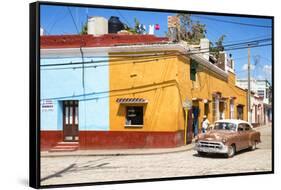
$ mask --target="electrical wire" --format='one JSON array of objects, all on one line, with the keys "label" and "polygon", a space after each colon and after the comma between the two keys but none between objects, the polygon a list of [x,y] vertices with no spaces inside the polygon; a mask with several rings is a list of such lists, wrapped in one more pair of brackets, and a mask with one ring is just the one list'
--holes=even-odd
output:
[{"label": "electrical wire", "polygon": [[[83,89],[85,92],[85,78],[84,63],[84,54],[82,49],[82,45],[81,45],[79,48],[81,54],[82,62],[82,83]],[[78,34],[79,34],[79,30],[74,18],[72,13],[69,7],[67,7],[70,14],[73,22],[74,24]],[[81,40],[82,44],[85,44],[84,43],[84,39],[82,37]]]},{"label": "electrical wire", "polygon": [[246,23],[234,21],[227,20],[215,18],[206,17],[204,16],[192,15],[192,16],[204,19],[209,20],[220,22],[232,24],[235,24],[243,26],[257,27],[264,28],[272,28],[272,26],[265,25],[261,25],[249,23]]},{"label": "electrical wire", "polygon": [[233,40],[227,41],[229,40],[223,42],[228,43],[233,43],[247,41],[251,40],[255,40],[267,38],[270,36],[268,35],[263,35],[261,36],[257,36],[249,38],[242,39],[238,40]]},{"label": "electrical wire", "polygon": [[[61,63],[54,64],[42,65],[39,66],[43,67],[61,66],[72,65],[78,65],[84,63],[84,64],[88,64],[101,63],[108,62],[107,58],[106,60],[89,61],[79,62]],[[183,53],[175,53],[171,55],[182,55],[184,56],[193,55],[205,53],[209,53],[211,51],[198,51],[200,52],[189,53],[191,52]],[[231,50],[235,50],[244,49],[248,48],[248,44],[246,47],[245,45],[243,46],[237,47],[233,47],[225,48],[226,51]],[[271,43],[265,43],[267,44],[255,45],[249,46],[252,48],[256,47],[260,47],[272,45]],[[114,60],[110,60],[113,61],[121,61],[125,59],[116,59]],[[95,66],[98,67],[99,67],[99,65]],[[146,57],[148,57],[147,55]]]},{"label": "electrical wire", "polygon": [[[245,45],[249,46],[249,44],[257,44],[257,45],[250,45],[250,47],[254,47],[261,46],[263,45],[258,45],[259,44],[257,43],[267,42],[265,41],[269,41],[272,39],[270,38],[266,38],[268,39],[263,39],[252,41],[245,42],[241,43],[229,44],[224,45],[224,47],[229,47],[224,49],[226,50],[230,49],[243,48],[245,47]],[[199,50],[198,49],[190,50],[189,49],[188,54],[198,54],[212,52],[208,49],[210,48],[203,48]],[[120,57],[127,57],[124,55],[120,55],[122,56],[117,56]],[[134,56],[128,55],[128,57],[132,57]],[[114,55],[113,55],[109,57],[114,57]],[[206,50],[207,51],[202,51],[202,50]],[[149,55],[145,55],[146,57]],[[237,47],[234,47],[235,45]],[[106,57],[108,56],[103,56]],[[232,45],[233,47],[231,47]],[[136,57],[135,55],[134,57]],[[140,55],[139,57],[141,57]],[[193,52],[195,53],[192,53]]]},{"label": "electrical wire", "polygon": [[65,14],[61,17],[55,20],[48,31],[49,31],[49,34],[51,34],[53,29],[58,22],[61,21],[66,18],[67,12],[65,12]]},{"label": "electrical wire", "polygon": [[123,16],[119,10],[117,10],[117,12],[124,20],[128,26],[128,27],[132,28],[131,24],[129,23],[127,19]]},{"label": "electrical wire", "polygon": [[[84,66],[84,68],[93,68],[109,66],[123,65],[128,64],[144,63],[148,63],[150,62],[162,60],[168,59],[172,59],[175,57],[173,56],[172,58],[168,58],[168,57],[161,58],[149,59],[140,61],[128,62],[121,62],[125,60],[119,60],[117,61],[122,63],[101,64],[97,65]],[[45,68],[40,70],[62,70],[73,69],[73,70],[77,69],[81,69],[83,67],[79,66],[76,66],[72,67],[67,67],[51,68]],[[126,59],[125,61],[127,61]],[[110,62],[112,62],[111,60]]]},{"label": "electrical wire", "polygon": [[69,7],[67,7],[70,14],[73,22],[75,26],[77,33],[78,34],[79,34],[79,30],[74,18],[72,13]]}]

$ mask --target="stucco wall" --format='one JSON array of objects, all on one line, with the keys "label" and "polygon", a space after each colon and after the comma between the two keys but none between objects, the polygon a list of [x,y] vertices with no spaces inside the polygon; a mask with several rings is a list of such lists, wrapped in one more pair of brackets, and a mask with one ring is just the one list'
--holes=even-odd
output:
[{"label": "stucco wall", "polygon": [[[113,65],[109,68],[110,78],[110,90],[111,88],[110,97],[110,130],[115,131],[176,131],[181,130],[183,126],[179,124],[178,115],[181,108],[179,98],[180,98],[176,79],[177,75],[177,56],[172,56],[146,57],[136,57],[130,60],[127,56],[115,58],[116,54],[110,54],[110,64]],[[144,98],[149,101],[144,106],[144,124],[142,128],[125,127],[126,110],[126,106],[116,102],[116,98],[132,98],[131,97],[140,98]]]},{"label": "stucco wall", "polygon": [[235,76],[232,72],[228,72],[228,77],[224,79],[223,78],[207,69],[200,66],[198,67],[197,72],[196,81],[190,81],[190,59],[183,56],[179,56],[178,59],[179,67],[178,65],[179,73],[178,80],[181,91],[181,95],[183,100],[187,98],[189,101],[193,98],[201,99],[201,101],[193,102],[193,105],[199,106],[200,111],[199,118],[199,122],[203,121],[204,111],[204,103],[202,100],[206,99],[212,101],[207,104],[209,104],[209,110],[208,119],[210,122],[214,122],[213,118],[212,99],[214,92],[220,92],[222,97],[227,97],[226,101],[225,118],[230,118],[230,97],[235,97],[234,102],[234,118],[237,118],[237,105],[239,104],[244,105],[243,119],[246,120],[247,118],[247,114],[246,105],[247,107],[246,99],[247,95],[245,91],[235,86],[235,82],[236,80]]},{"label": "stucco wall", "polygon": [[[117,58],[121,61],[114,60],[116,55],[123,55],[131,53],[124,53],[122,54],[110,54],[110,64],[113,65],[109,68],[110,76],[110,87],[111,91],[110,96],[110,130],[133,131],[175,131],[184,129],[184,111],[182,107],[183,100],[195,98],[212,100],[213,93],[220,92],[222,97],[227,97],[224,114],[226,119],[230,117],[230,97],[235,97],[234,102],[234,118],[237,118],[237,104],[244,105],[243,119],[247,120],[246,99],[246,92],[235,86],[235,74],[229,72],[227,78],[224,78],[200,66],[199,65],[195,82],[190,80],[190,59],[180,55],[175,56],[146,57],[132,58],[129,61],[127,56]],[[148,102],[144,107],[145,109],[144,116],[144,125],[140,128],[125,128],[125,106],[116,102],[116,98],[124,98],[127,97],[147,98]],[[193,102],[200,107],[199,123],[203,120],[204,105],[203,101]],[[212,104],[210,101],[208,119],[213,122]],[[154,52],[142,52],[145,54]]]},{"label": "stucco wall", "polygon": [[[81,65],[72,65],[54,66],[50,67],[42,66],[40,74],[41,80],[41,104],[46,100],[51,100],[53,103],[54,109],[49,111],[44,111],[41,105],[41,130],[62,130],[62,100],[79,100],[79,130],[109,130],[109,75],[107,66],[97,67],[91,67],[93,66],[104,65],[108,64],[108,60],[106,56],[101,58],[93,58],[89,57],[84,59],[85,63],[92,60],[103,60],[103,63],[85,64],[84,81],[84,90],[83,87],[82,72]],[[63,58],[41,59],[41,65],[46,65],[62,63],[73,63],[82,61],[81,57],[75,57],[73,58]],[[80,68],[73,68],[78,67]]]}]

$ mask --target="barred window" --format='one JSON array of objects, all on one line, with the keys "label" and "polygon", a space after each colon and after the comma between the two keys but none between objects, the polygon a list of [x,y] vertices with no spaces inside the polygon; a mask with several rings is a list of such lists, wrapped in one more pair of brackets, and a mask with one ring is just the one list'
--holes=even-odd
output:
[{"label": "barred window", "polygon": [[143,125],[143,106],[127,106],[126,111],[126,125]]}]

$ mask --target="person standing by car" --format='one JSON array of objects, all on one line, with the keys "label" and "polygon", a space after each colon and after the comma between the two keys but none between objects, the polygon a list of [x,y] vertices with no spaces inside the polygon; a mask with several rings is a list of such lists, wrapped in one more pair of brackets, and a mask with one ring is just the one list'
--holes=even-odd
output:
[{"label": "person standing by car", "polygon": [[202,133],[206,133],[208,127],[210,123],[209,122],[206,115],[203,116],[202,127]]}]

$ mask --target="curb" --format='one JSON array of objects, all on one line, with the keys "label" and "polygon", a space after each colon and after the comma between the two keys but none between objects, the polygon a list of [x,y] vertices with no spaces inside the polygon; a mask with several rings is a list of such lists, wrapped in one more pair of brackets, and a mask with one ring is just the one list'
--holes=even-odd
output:
[{"label": "curb", "polygon": [[[179,150],[175,150],[159,152],[140,153],[97,153],[93,154],[95,153],[75,154],[68,154],[62,155],[64,154],[45,155],[41,155],[41,158],[59,157],[73,157],[96,156],[127,156],[144,155],[154,155],[169,154],[182,152],[187,151],[189,151],[193,149],[193,144],[190,144],[190,147],[186,147],[185,149]],[[52,153],[47,153],[50,154]]]}]

